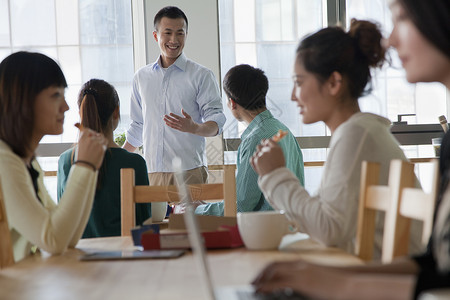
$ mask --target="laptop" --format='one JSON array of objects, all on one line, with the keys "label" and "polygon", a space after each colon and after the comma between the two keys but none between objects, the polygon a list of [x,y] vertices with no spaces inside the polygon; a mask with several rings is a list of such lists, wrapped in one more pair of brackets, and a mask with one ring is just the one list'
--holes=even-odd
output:
[{"label": "laptop", "polygon": [[109,260],[125,260],[148,259],[159,259],[176,258],[181,256],[186,252],[183,250],[137,250],[133,251],[103,251],[84,254],[80,258],[81,261],[86,261]]},{"label": "laptop", "polygon": [[185,205],[184,219],[188,233],[188,236],[194,258],[197,263],[203,279],[202,286],[204,286],[209,299],[216,300],[233,300],[254,299],[258,300],[263,299],[299,299],[304,300],[309,298],[293,293],[291,290],[284,290],[271,294],[256,294],[253,285],[247,285],[228,287],[214,288],[210,273],[209,265],[207,259],[206,250],[202,238],[192,203],[192,200],[186,186],[185,182],[184,173],[181,169],[181,161],[178,157],[173,160],[173,168],[175,172],[175,185],[177,186],[181,203]]}]

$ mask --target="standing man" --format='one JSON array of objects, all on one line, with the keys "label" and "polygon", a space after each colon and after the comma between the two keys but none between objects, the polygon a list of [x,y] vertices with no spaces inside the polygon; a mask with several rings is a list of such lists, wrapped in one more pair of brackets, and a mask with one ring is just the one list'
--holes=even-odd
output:
[{"label": "standing man", "polygon": [[174,183],[173,176],[172,161],[173,157],[180,157],[182,161],[182,168],[186,171],[187,183],[205,183],[207,179],[205,144],[205,137],[221,134],[225,121],[219,89],[212,71],[188,59],[183,52],[188,30],[188,20],[183,11],[176,7],[169,6],[163,8],[155,15],[153,36],[160,49],[160,55],[157,61],[138,70],[134,77],[130,113],[132,122],[127,132],[124,148],[131,152],[143,144],[144,150],[144,155],[148,168],[150,185],[168,185]]},{"label": "standing man", "polygon": [[[286,160],[286,166],[299,180],[304,186],[304,168],[302,152],[294,136],[285,125],[275,118],[266,107],[266,96],[268,89],[268,80],[263,71],[248,65],[239,65],[230,69],[225,76],[223,83],[223,87],[228,99],[227,104],[233,115],[239,122],[244,122],[247,126],[241,137],[241,142],[238,148],[237,159],[236,189],[237,195],[237,211],[241,212],[273,210],[258,186],[258,175],[250,165],[250,160],[261,140],[271,138],[280,130],[289,132],[279,142]],[[216,202],[197,206],[195,214],[224,216],[224,202]]]}]

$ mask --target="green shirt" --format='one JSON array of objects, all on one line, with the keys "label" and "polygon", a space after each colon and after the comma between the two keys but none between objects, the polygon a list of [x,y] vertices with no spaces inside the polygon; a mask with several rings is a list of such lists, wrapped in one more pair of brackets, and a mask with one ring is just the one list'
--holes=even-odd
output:
[{"label": "green shirt", "polygon": [[[120,189],[120,168],[135,168],[135,185],[149,185],[148,176],[145,160],[138,154],[132,153],[120,148],[110,148],[106,151],[104,160],[101,168],[104,170],[103,176],[99,177],[99,185],[96,190],[95,197],[89,220],[82,237],[85,238],[115,236],[121,236],[121,212]],[[58,202],[64,192],[69,173],[72,163],[72,148],[62,153],[58,161],[57,184],[57,190]],[[136,223],[140,225],[151,216],[151,204],[136,204]]]},{"label": "green shirt", "polygon": [[[237,158],[236,190],[237,196],[237,211],[240,212],[274,210],[265,199],[263,194],[258,186],[258,174],[254,171],[249,162],[256,149],[256,146],[260,144],[261,140],[270,138],[277,133],[280,129],[289,132],[279,143],[283,151],[286,162],[286,167],[292,171],[297,177],[302,185],[304,185],[304,178],[303,159],[301,150],[294,136],[287,127],[274,117],[268,109],[255,117],[241,136],[241,142],[238,149]],[[196,214],[224,216],[224,208],[223,201],[198,206],[196,209]]]}]

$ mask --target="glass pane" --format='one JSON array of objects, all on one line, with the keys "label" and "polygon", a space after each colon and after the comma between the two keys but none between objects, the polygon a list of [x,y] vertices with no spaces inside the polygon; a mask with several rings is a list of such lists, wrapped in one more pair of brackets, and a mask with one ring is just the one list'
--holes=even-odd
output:
[{"label": "glass pane", "polygon": [[120,102],[120,114],[121,112],[120,121],[118,127],[115,131],[121,133],[126,131],[131,122],[131,120],[129,116],[130,114],[130,99],[131,91],[132,89],[130,84],[122,83],[124,84],[113,84],[119,96]]},{"label": "glass pane", "polygon": [[347,16],[352,16],[349,18],[347,17],[347,28],[349,28],[351,18],[370,20],[372,20],[382,24],[386,24],[385,16],[386,16],[385,12],[388,8],[385,0],[347,0],[346,3]]},{"label": "glass pane", "polygon": [[[302,123],[300,136],[326,136],[327,134],[327,132],[325,124],[322,122],[316,122],[318,123],[308,124],[303,124]],[[302,116],[300,116],[300,120],[302,120]]]},{"label": "glass pane", "polygon": [[[373,95],[360,99],[361,108],[366,111],[377,113],[385,116],[396,122],[398,114],[415,113],[416,117],[406,117],[405,120],[410,124],[415,124],[438,123],[438,116],[446,113],[446,94],[445,87],[439,84],[411,84],[407,83],[405,73],[395,49],[389,49],[388,54],[392,61],[392,66],[385,66],[381,72],[377,72],[377,77],[373,79],[374,83]],[[347,0],[347,21],[349,25],[351,18],[367,19],[371,19],[381,23],[384,36],[388,36],[392,28],[391,16],[387,0]]]},{"label": "glass pane", "polygon": [[233,43],[229,43],[227,44],[222,44],[220,48],[222,53],[223,52],[227,54],[228,55],[221,56],[221,70],[223,77],[228,71],[228,70],[232,68],[235,64],[236,59],[235,48],[235,44]]},{"label": "glass pane", "polygon": [[113,84],[116,82],[130,82],[130,85],[134,74],[133,63],[133,50],[132,46],[113,46],[109,47],[101,46],[81,46],[82,64],[82,78],[84,82],[92,78],[97,78],[105,80]]},{"label": "glass pane", "polygon": [[9,55],[11,54],[11,50],[8,48],[0,48],[0,62]]},{"label": "glass pane", "polygon": [[433,124],[439,123],[438,117],[441,115],[446,115],[446,102],[442,100],[446,98],[446,90],[445,86],[439,83],[420,83],[416,85],[416,89],[415,91],[417,123],[428,124]]},{"label": "glass pane", "polygon": [[8,0],[0,0],[0,47],[10,47],[10,39],[9,16],[8,12],[9,12]]},{"label": "glass pane", "polygon": [[[221,29],[220,43],[222,76],[234,65],[244,63],[260,68],[265,72],[269,82],[269,89],[267,97],[267,105],[271,112],[291,129],[295,135],[311,134],[316,135],[324,135],[327,131],[322,123],[304,130],[305,126],[301,121],[301,117],[295,103],[291,101],[292,82],[291,78],[296,49],[299,38],[305,34],[318,29],[322,27],[322,1],[298,0],[252,0],[240,1],[219,0],[219,25]],[[224,131],[224,138],[238,137],[242,129],[242,124],[238,124],[226,108],[225,113],[228,119]],[[234,44],[229,31],[234,29],[236,40]],[[225,154],[225,160],[229,159],[230,154]],[[234,15],[229,11],[233,9]],[[226,98],[223,103],[226,105]]]},{"label": "glass pane", "polygon": [[387,55],[391,60],[391,64],[386,64],[383,68],[384,72],[385,70],[385,74],[382,75],[390,78],[393,77],[406,78],[406,74],[404,69],[398,56],[398,52],[395,49],[391,48],[387,51]]},{"label": "glass pane", "polygon": [[281,26],[281,40],[286,41],[290,41],[295,40],[294,19],[295,21],[295,11],[293,8],[293,1],[291,0],[281,0],[280,7],[281,12],[280,16]]},{"label": "glass pane", "polygon": [[80,84],[77,85],[71,85],[66,89],[65,94],[66,101],[69,106],[69,110],[65,114],[64,130],[63,134],[61,138],[61,142],[68,143],[73,143],[77,142],[79,130],[73,125],[80,121],[78,105],[77,103],[78,99],[78,95],[81,88]]},{"label": "glass pane", "polygon": [[257,36],[257,40],[264,41],[281,41],[281,21],[280,1],[276,0],[258,0],[256,8]]},{"label": "glass pane", "polygon": [[[224,126],[223,133],[223,137],[226,138],[235,138],[240,137],[239,130],[238,122],[231,113],[229,109],[228,108],[224,108],[224,113],[227,119],[227,120]],[[227,151],[226,148],[225,151]]]},{"label": "glass pane", "polygon": [[[311,194],[315,194],[319,188],[322,175],[323,171],[323,167],[309,167],[304,169],[305,185],[305,189]],[[314,152],[319,153],[325,150],[317,150],[305,149],[309,151],[302,150],[304,156],[309,152]],[[324,160],[327,158],[323,158],[319,160]]]},{"label": "glass pane", "polygon": [[266,75],[271,79],[290,79],[293,72],[293,67],[295,60],[295,51],[297,46],[296,43],[288,44],[279,44],[276,43],[272,44],[258,44],[257,49],[258,67],[265,71]]},{"label": "glass pane", "polygon": [[80,3],[80,18],[81,44],[85,45],[88,44],[92,45],[105,44],[132,44],[131,2],[128,0],[85,0]]},{"label": "glass pane", "polygon": [[297,17],[294,19],[297,20],[297,40],[302,37],[306,35],[316,31],[322,28],[323,21],[322,17],[323,13],[322,1],[298,0],[297,3]]},{"label": "glass pane", "polygon": [[236,44],[235,49],[236,60],[235,64],[247,64],[255,66],[257,66],[256,45],[257,44],[251,43],[244,43],[242,44]]},{"label": "glass pane", "polygon": [[[40,165],[44,171],[53,171],[57,170],[58,162],[58,158],[60,157],[38,157],[37,159]],[[48,192],[55,203],[57,202],[57,177],[55,176],[45,176],[44,179],[44,183],[46,187]]]},{"label": "glass pane", "polygon": [[[388,118],[396,122],[398,114],[416,114],[415,105],[415,101],[414,97],[415,91],[415,85],[409,84],[403,79],[393,78],[389,80],[387,87],[387,98]],[[416,117],[408,117],[407,121],[410,124],[415,124]]]},{"label": "glass pane", "polygon": [[58,47],[59,62],[66,78],[67,84],[82,84],[81,71],[81,64],[80,51],[78,46],[68,46],[64,47]]},{"label": "glass pane", "polygon": [[222,43],[225,43],[234,42],[234,13],[233,4],[230,5],[230,1],[219,1],[218,6],[219,4],[220,27],[219,25],[220,35],[220,39]]},{"label": "glass pane", "polygon": [[11,52],[24,51],[36,52],[44,54],[48,56],[54,60],[58,62],[59,62],[58,58],[57,49],[54,47],[40,47],[26,46],[22,46],[24,47],[13,48]]},{"label": "glass pane", "polygon": [[386,100],[385,102],[386,96],[386,87],[387,81],[382,72],[378,72],[374,75],[372,75],[372,91],[369,95],[359,98],[359,104],[362,111],[369,111],[376,114],[383,115],[387,115]]},{"label": "glass pane", "polygon": [[279,81],[271,80],[269,86],[269,90],[267,96],[267,106],[273,115],[287,126],[292,132],[296,136],[300,135],[301,122],[300,114],[295,102],[291,101],[292,81]]},{"label": "glass pane", "polygon": [[55,6],[53,0],[42,0],[38,1],[32,0],[17,0],[15,1],[10,1],[11,9],[11,29],[12,43],[15,47],[26,46],[48,46],[56,44],[55,15]]},{"label": "glass pane", "polygon": [[78,12],[78,0],[56,0],[56,22],[57,40],[59,45],[79,45],[79,29],[78,14],[75,12]]},{"label": "glass pane", "polygon": [[[234,0],[234,26],[236,42],[248,42],[255,41],[255,13],[254,0]],[[231,1],[226,1],[231,5]]]}]

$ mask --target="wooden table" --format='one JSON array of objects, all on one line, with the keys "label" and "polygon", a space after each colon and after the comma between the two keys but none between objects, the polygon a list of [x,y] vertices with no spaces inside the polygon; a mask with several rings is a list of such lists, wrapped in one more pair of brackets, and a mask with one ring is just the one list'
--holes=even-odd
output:
[{"label": "wooden table", "polygon": [[[191,252],[187,252],[184,256],[174,259],[122,261],[105,261],[87,262],[79,261],[79,257],[86,252],[110,250],[135,250],[129,237],[85,239],[79,242],[76,249],[70,249],[61,256],[50,256],[44,253],[31,256],[6,269],[0,270],[0,299],[11,300],[15,299],[50,300],[74,299],[78,300],[93,299],[104,299],[108,300],[121,299],[129,300],[144,299],[207,299],[202,284],[202,278]],[[359,259],[336,248],[325,248],[308,239],[291,244],[287,243],[283,251],[249,251],[244,248],[208,251],[208,258],[213,281],[216,286],[240,285],[249,283],[265,265],[274,260],[292,260],[300,258],[310,261],[332,265],[341,265],[362,264]]]}]

